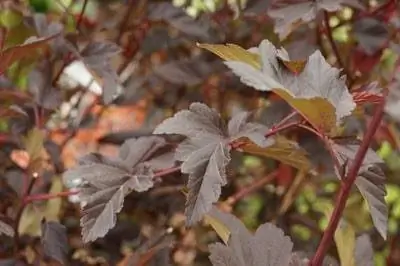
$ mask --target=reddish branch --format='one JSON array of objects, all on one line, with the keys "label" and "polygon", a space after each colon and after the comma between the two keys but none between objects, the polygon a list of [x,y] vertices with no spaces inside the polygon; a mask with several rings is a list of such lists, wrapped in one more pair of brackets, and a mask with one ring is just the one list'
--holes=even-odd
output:
[{"label": "reddish branch", "polygon": [[84,2],[80,13],[78,19],[76,26],[76,30],[77,28],[79,31],[80,27],[80,26],[83,20],[85,11],[88,3],[89,2],[88,0],[84,0]]},{"label": "reddish branch", "polygon": [[75,195],[79,193],[79,191],[65,191],[61,192],[52,194],[42,194],[32,195],[25,197],[24,202],[26,204],[28,204],[34,201],[47,200],[48,200],[61,197],[67,197],[73,195]]},{"label": "reddish branch", "polygon": [[375,112],[369,127],[358,150],[347,176],[341,178],[343,181],[339,191],[334,209],[327,228],[325,232],[319,245],[315,255],[310,263],[311,266],[317,266],[322,265],[323,260],[326,253],[331,243],[339,222],[344,210],[346,202],[349,196],[352,186],[356,179],[360,168],[362,164],[374,135],[381,122],[384,108],[385,104],[384,98],[378,106]]},{"label": "reddish branch", "polygon": [[156,173],[155,173],[154,177],[160,177],[173,173],[180,171],[181,167],[179,166],[175,167],[174,167],[161,170]]},{"label": "reddish branch", "polygon": [[278,170],[275,170],[269,174],[264,177],[260,178],[248,186],[241,189],[236,193],[228,198],[226,202],[227,204],[232,205],[249,194],[255,191],[274,180],[278,174]]},{"label": "reddish branch", "polygon": [[266,139],[267,138],[271,136],[275,135],[280,132],[287,129],[298,126],[303,122],[296,121],[294,122],[288,123],[277,127],[273,127],[269,132],[265,134]]}]

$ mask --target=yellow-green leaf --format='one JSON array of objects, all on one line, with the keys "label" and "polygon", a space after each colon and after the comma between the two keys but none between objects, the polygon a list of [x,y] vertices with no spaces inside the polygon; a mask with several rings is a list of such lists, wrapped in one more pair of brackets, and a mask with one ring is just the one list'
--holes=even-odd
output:
[{"label": "yellow-green leaf", "polygon": [[341,264],[339,265],[344,266],[355,266],[354,256],[355,248],[355,232],[353,228],[352,228],[350,224],[343,222],[341,222],[340,226],[336,231],[334,237],[338,252]]},{"label": "yellow-green leaf", "polygon": [[300,147],[296,143],[285,138],[281,136],[277,136],[276,141],[273,145],[266,148],[262,148],[251,142],[247,141],[241,148],[244,152],[252,154],[271,158],[292,166],[299,169],[306,170],[311,168],[311,164],[307,157],[307,153]]},{"label": "yellow-green leaf", "polygon": [[9,30],[19,25],[22,21],[22,15],[16,11],[8,9],[7,9],[0,11],[0,25],[4,27]]},{"label": "yellow-green leaf", "polygon": [[259,55],[251,52],[237,45],[233,44],[225,44],[227,45],[219,44],[199,44],[198,42],[197,47],[205,49],[217,55],[223,59],[227,61],[239,61],[250,65],[258,69],[262,68],[261,67],[261,61]]},{"label": "yellow-green leaf", "polygon": [[288,91],[283,89],[274,89],[273,91],[283,99],[290,105],[295,109],[311,124],[316,128],[324,132],[328,133],[335,134],[336,126],[336,115],[334,106],[329,102],[325,99],[321,98],[315,98],[307,99],[297,98]]},{"label": "yellow-green leaf", "polygon": [[35,127],[30,130],[24,140],[24,143],[25,149],[29,155],[30,159],[31,163],[32,162],[41,157],[44,146],[43,147],[45,135],[44,137],[44,132],[39,129]]},{"label": "yellow-green leaf", "polygon": [[41,221],[44,217],[43,211],[45,210],[46,206],[45,204],[36,205],[34,206],[33,204],[29,204],[24,210],[21,217],[18,229],[19,234],[22,235],[26,234],[31,236],[36,237],[41,235]]},{"label": "yellow-green leaf", "polygon": [[226,226],[221,222],[213,217],[207,214],[204,217],[204,221],[211,226],[218,235],[224,242],[227,246],[230,235],[230,232],[227,226]]},{"label": "yellow-green leaf", "polygon": [[[59,221],[59,214],[61,209],[62,203],[62,197],[52,199],[48,200],[46,205],[45,216],[47,221]],[[60,177],[58,176],[54,176],[52,180],[52,184],[50,190],[49,189],[49,194],[53,194],[61,192],[63,188],[63,185]]]}]

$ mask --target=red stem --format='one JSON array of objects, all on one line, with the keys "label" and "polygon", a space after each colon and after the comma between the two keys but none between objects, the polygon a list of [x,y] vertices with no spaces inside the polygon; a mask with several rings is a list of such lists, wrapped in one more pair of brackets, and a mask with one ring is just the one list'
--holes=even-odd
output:
[{"label": "red stem", "polygon": [[325,232],[319,245],[315,255],[311,261],[309,266],[318,266],[322,265],[323,260],[326,253],[331,243],[339,222],[344,210],[346,202],[349,196],[352,186],[356,179],[360,168],[363,162],[365,156],[369,148],[370,144],[383,116],[383,112],[385,104],[384,98],[378,106],[373,117],[369,127],[358,150],[353,163],[346,177],[344,179],[342,176],[342,184],[339,191],[334,209],[327,228]]},{"label": "red stem", "polygon": [[290,113],[290,114],[285,117],[279,122],[275,125],[272,126],[271,130],[276,129],[274,128],[280,127],[290,120],[292,118],[298,114],[299,113],[295,110]]},{"label": "red stem", "polygon": [[73,195],[75,195],[79,193],[79,191],[65,191],[61,192],[52,194],[42,194],[32,195],[25,197],[24,202],[24,204],[28,204],[34,201],[47,200],[48,200],[61,197],[67,197]]},{"label": "red stem", "polygon": [[76,29],[79,30],[80,28],[81,22],[82,24],[84,14],[88,3],[89,2],[88,0],[84,0],[84,2],[80,13],[78,19],[76,26]]},{"label": "red stem", "polygon": [[269,174],[263,177],[256,180],[248,186],[241,189],[236,193],[228,198],[226,202],[230,205],[236,204],[235,203],[249,194],[262,187],[266,184],[271,182],[271,181],[275,179],[278,174],[278,173],[277,169]]},{"label": "red stem", "polygon": [[282,125],[278,127],[271,128],[271,130],[267,133],[265,135],[266,139],[267,138],[280,132],[284,130],[288,129],[292,127],[298,126],[303,122],[296,121],[295,122],[287,123],[289,124]]},{"label": "red stem", "polygon": [[164,169],[161,170],[156,173],[155,173],[154,177],[160,177],[176,172],[180,171],[181,167],[180,166],[176,166],[178,167],[175,167]]}]

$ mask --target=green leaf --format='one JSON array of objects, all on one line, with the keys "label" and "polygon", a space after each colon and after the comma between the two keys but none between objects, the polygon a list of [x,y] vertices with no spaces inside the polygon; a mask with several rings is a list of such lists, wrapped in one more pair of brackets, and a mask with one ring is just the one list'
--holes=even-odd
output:
[{"label": "green leaf", "polygon": [[339,265],[344,266],[355,266],[354,258],[355,244],[355,232],[353,228],[347,223],[343,222],[341,222],[340,226],[336,231],[334,237],[338,252],[341,264]]},{"label": "green leaf", "polygon": [[0,25],[8,30],[9,30],[19,25],[22,21],[22,15],[14,10],[7,9],[5,10],[0,11]]},{"label": "green leaf", "polygon": [[306,170],[311,168],[311,164],[307,157],[307,153],[294,142],[287,139],[281,136],[277,136],[274,144],[268,147],[264,148],[260,147],[255,144],[246,140],[245,144],[241,148],[244,152],[265,157],[271,158],[277,160],[294,167],[298,169]]},{"label": "green leaf", "polygon": [[35,127],[28,132],[27,136],[24,140],[25,149],[29,155],[31,163],[32,162],[41,157],[42,152],[44,148],[43,144],[45,139],[44,132],[39,129]]},{"label": "green leaf", "polygon": [[233,44],[228,44],[224,45],[220,44],[199,44],[198,42],[197,47],[205,49],[217,55],[223,59],[227,61],[238,61],[246,63],[250,65],[255,68],[260,69],[261,67],[261,60],[259,55],[251,52],[237,45]]}]

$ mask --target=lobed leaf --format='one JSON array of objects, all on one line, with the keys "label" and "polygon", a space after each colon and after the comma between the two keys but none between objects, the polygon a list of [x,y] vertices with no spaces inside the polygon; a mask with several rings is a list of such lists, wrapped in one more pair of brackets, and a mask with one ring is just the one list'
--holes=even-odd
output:
[{"label": "lobed leaf", "polygon": [[389,38],[389,32],[388,27],[385,23],[374,18],[367,17],[358,20],[354,22],[353,27],[354,36],[358,42],[359,46],[365,51],[367,55],[372,56],[381,49],[382,49],[387,42]]},{"label": "lobed leaf", "polygon": [[279,36],[281,40],[285,39],[290,33],[295,25],[300,23],[299,22],[307,23],[313,20],[317,17],[318,12],[324,10],[329,12],[333,12],[338,10],[342,8],[342,4],[348,4],[360,9],[364,8],[358,0],[319,0],[321,1],[303,0],[300,1],[296,0],[275,0],[268,11],[268,15],[275,20],[274,26],[274,30]]},{"label": "lobed leaf", "polygon": [[117,45],[111,42],[90,42],[81,53],[83,60],[84,64],[92,71],[96,79],[102,84],[103,90],[103,101],[107,104],[113,101],[116,96],[118,85],[119,87],[119,78],[115,70],[112,66],[110,60],[111,62],[112,57],[116,56],[121,50]]},{"label": "lobed leaf", "polygon": [[213,203],[217,201],[221,193],[221,187],[227,184],[226,168],[230,160],[230,142],[243,137],[249,138],[258,144],[264,147],[271,145],[272,141],[265,138],[264,135],[268,129],[264,126],[259,124],[249,122],[250,113],[239,113],[230,120],[227,127],[216,111],[201,103],[192,103],[188,110],[183,110],[177,113],[172,117],[165,120],[154,130],[154,134],[178,134],[187,137],[177,148],[175,154],[175,159],[183,162],[181,166],[181,172],[189,175],[187,186],[189,191],[186,204],[185,214],[187,218],[187,224],[191,225],[200,220],[210,209]]},{"label": "lobed leaf", "polygon": [[[382,160],[372,149],[369,149],[366,155],[358,174],[355,184],[366,201],[369,207],[374,225],[383,238],[386,239],[387,235],[388,211],[385,199],[386,192],[385,185],[385,175],[378,165],[384,162]],[[355,159],[356,153],[359,148],[361,142],[358,140],[345,140],[336,142],[333,146],[333,149],[336,154],[339,161],[343,166],[346,165],[348,169]],[[336,173],[338,177],[341,178],[340,174]]]},{"label": "lobed leaf", "polygon": [[41,228],[42,232],[41,239],[45,255],[57,261],[63,265],[67,265],[67,257],[69,250],[68,239],[66,230],[65,226],[57,222],[51,221],[42,222]]},{"label": "lobed leaf", "polygon": [[[342,118],[351,114],[356,105],[347,89],[345,82],[345,78],[340,76],[340,71],[330,66],[325,60],[320,51],[316,51],[309,57],[307,61],[291,61],[286,50],[282,49],[276,49],[273,44],[267,40],[263,40],[258,47],[251,48],[249,54],[258,54],[261,61],[259,66],[249,61],[248,58],[242,60],[236,48],[231,50],[229,46],[213,45],[207,46],[207,49],[212,51],[226,60],[225,64],[247,85],[262,91],[272,91],[277,94],[301,114],[316,128],[329,133],[333,133]],[[232,55],[239,55],[236,57]]]},{"label": "lobed leaf", "polygon": [[154,156],[158,156],[157,152],[166,145],[165,140],[159,137],[152,136],[126,140],[120,149],[119,158],[109,158],[96,153],[92,153],[82,158],[78,167],[71,169],[64,173],[63,177],[65,183],[72,179],[79,178],[83,179],[79,194],[82,204],[82,214],[81,221],[83,240],[85,242],[93,241],[99,237],[104,236],[109,230],[115,226],[116,220],[116,214],[120,212],[123,206],[124,197],[134,190],[140,192],[146,191],[153,186],[153,166],[149,162]]},{"label": "lobed leaf", "polygon": [[29,73],[28,78],[28,90],[33,96],[37,104],[47,109],[51,109],[53,110],[57,108],[61,105],[62,101],[62,97],[61,92],[52,86],[52,71],[50,63],[47,59],[40,66],[34,69]]},{"label": "lobed leaf", "polygon": [[282,266],[289,265],[291,260],[293,244],[288,236],[284,235],[283,231],[272,224],[268,223],[262,224],[253,235],[247,230],[240,220],[231,214],[221,212],[214,206],[208,215],[221,222],[230,230],[229,242],[225,245],[219,243],[210,245],[210,259],[213,265],[218,266],[229,266],[233,265],[242,266],[259,266],[263,265],[276,266]]}]

